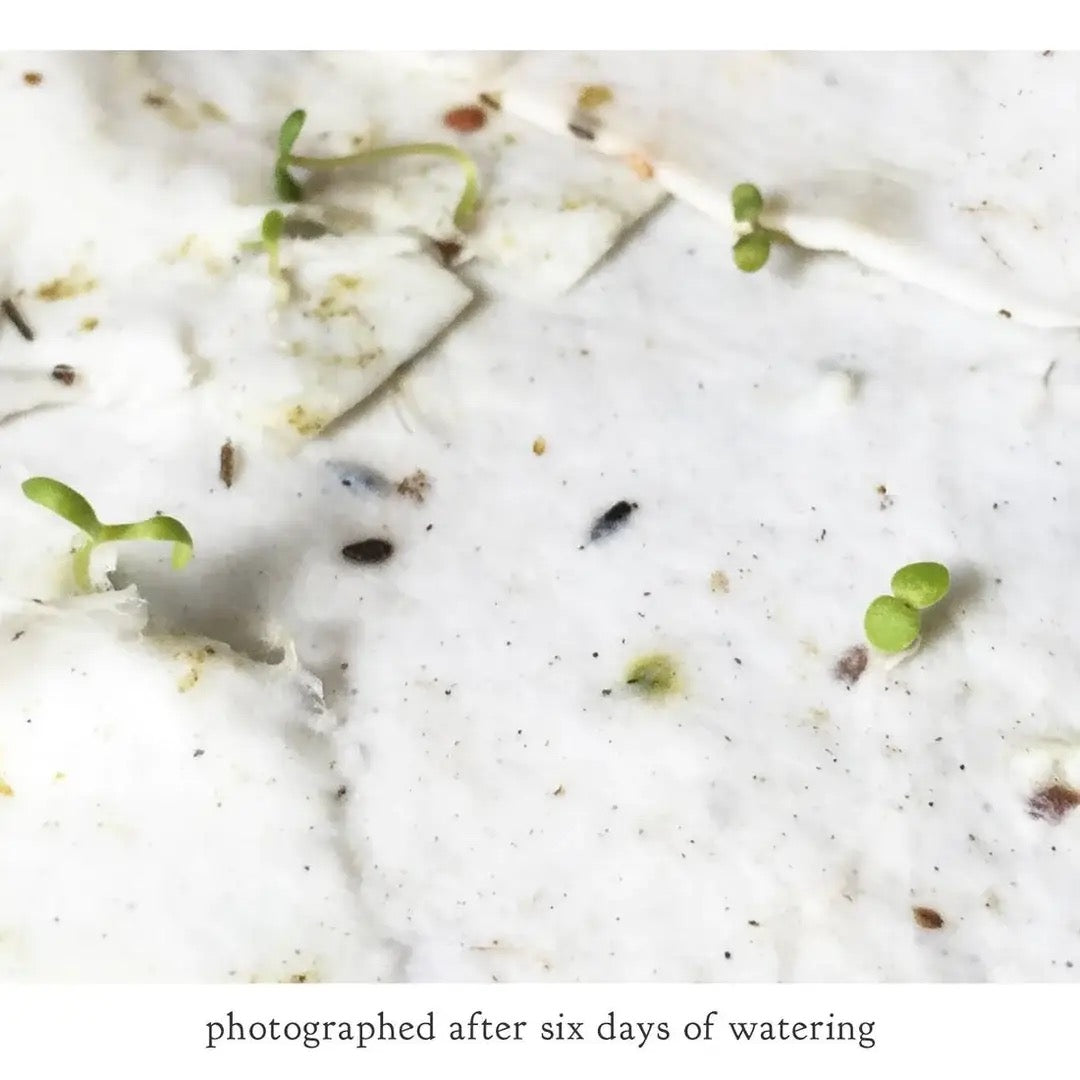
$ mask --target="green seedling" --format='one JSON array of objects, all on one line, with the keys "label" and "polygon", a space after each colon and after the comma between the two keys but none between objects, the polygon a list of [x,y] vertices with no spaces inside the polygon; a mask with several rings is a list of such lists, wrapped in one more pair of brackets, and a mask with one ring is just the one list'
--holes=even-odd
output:
[{"label": "green seedling", "polygon": [[871,602],[864,617],[864,628],[869,642],[883,652],[896,653],[909,648],[917,639],[921,631],[921,611],[936,603],[946,595],[950,586],[950,577],[947,567],[935,562],[920,562],[904,566],[894,574],[891,583],[892,595],[881,595]]},{"label": "green seedling", "polygon": [[740,182],[732,191],[732,212],[736,224],[742,227],[741,234],[733,247],[733,258],[738,269],[751,274],[759,270],[767,263],[773,242],[783,242],[789,240],[783,233],[765,227],[758,221],[764,209],[764,200],[760,191],[754,184]]},{"label": "green seedling", "polygon": [[82,531],[88,538],[74,553],[74,576],[77,587],[84,592],[90,592],[93,588],[90,577],[90,561],[93,550],[102,543],[126,540],[157,540],[173,543],[172,564],[175,569],[182,569],[193,556],[193,540],[185,527],[175,518],[159,515],[138,522],[108,525],[101,523],[89,502],[78,492],[59,481],[44,477],[34,477],[22,483],[22,489],[27,498],[50,510]]},{"label": "green seedling", "polygon": [[292,150],[306,120],[306,111],[299,109],[289,114],[281,126],[278,142],[279,153],[274,170],[275,191],[281,200],[287,202],[300,202],[303,197],[303,186],[289,171],[292,166],[314,171],[320,171],[365,164],[397,156],[420,154],[441,156],[452,159],[461,166],[464,177],[464,188],[454,213],[454,225],[463,230],[471,224],[479,202],[479,183],[477,167],[469,156],[453,145],[440,143],[412,143],[377,147],[344,156],[324,158],[294,155]]},{"label": "green seedling", "polygon": [[265,215],[261,224],[261,246],[267,254],[271,276],[277,279],[281,279],[280,254],[280,241],[283,235],[285,220],[281,212],[277,210],[271,210]]}]

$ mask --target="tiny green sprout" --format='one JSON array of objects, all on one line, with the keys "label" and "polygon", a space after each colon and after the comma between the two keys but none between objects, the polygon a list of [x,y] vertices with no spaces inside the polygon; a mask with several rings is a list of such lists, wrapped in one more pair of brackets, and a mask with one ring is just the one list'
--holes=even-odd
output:
[{"label": "tiny green sprout", "polygon": [[936,603],[946,595],[950,586],[949,570],[944,565],[934,562],[920,562],[904,566],[894,574],[891,583],[892,594],[917,609],[924,609]]},{"label": "tiny green sprout", "polygon": [[760,191],[754,184],[740,183],[733,189],[731,197],[733,218],[737,224],[750,227],[739,238],[733,246],[733,257],[737,268],[746,273],[756,272],[765,265],[769,257],[772,241],[777,236],[761,226],[758,220],[764,208],[764,201]]},{"label": "tiny green sprout", "polygon": [[756,231],[742,236],[737,240],[733,248],[733,256],[737,268],[746,273],[752,273],[761,269],[767,262],[771,248],[770,240],[764,232]]},{"label": "tiny green sprout", "polygon": [[292,149],[302,129],[306,119],[306,112],[298,108],[288,115],[281,125],[278,138],[278,155],[274,171],[274,186],[279,199],[284,202],[299,202],[302,198],[303,192],[301,186],[290,173],[288,169]]},{"label": "tiny green sprout", "polygon": [[378,147],[343,156],[324,158],[293,155],[292,149],[306,120],[306,111],[299,109],[289,114],[281,126],[278,142],[279,152],[274,171],[275,190],[282,201],[297,202],[303,198],[303,187],[288,170],[290,166],[316,171],[366,164],[396,156],[423,154],[446,157],[456,161],[463,170],[464,187],[453,216],[455,226],[464,231],[471,223],[479,205],[479,179],[476,164],[470,157],[456,146],[442,143],[411,143]]},{"label": "tiny green sprout", "polygon": [[745,273],[753,273],[761,269],[768,261],[773,243],[793,243],[785,233],[763,226],[759,219],[764,210],[764,199],[758,187],[749,183],[740,183],[733,188],[731,196],[732,214],[740,234],[733,247],[733,257],[736,267]]},{"label": "tiny green sprout", "polygon": [[128,540],[158,540],[173,543],[172,564],[175,569],[182,569],[193,556],[193,540],[185,527],[175,518],[158,515],[139,522],[109,525],[101,523],[88,501],[78,492],[59,481],[44,477],[33,477],[22,483],[22,489],[27,498],[50,510],[75,526],[88,536],[88,540],[74,552],[74,578],[79,589],[85,592],[93,591],[90,576],[90,561],[93,550],[104,542]]},{"label": "tiny green sprout", "polygon": [[918,612],[906,602],[890,595],[881,595],[871,602],[865,614],[864,626],[867,637],[871,644],[885,652],[893,653],[902,651],[910,647],[919,635],[921,619]]},{"label": "tiny green sprout", "polygon": [[905,650],[913,644],[921,632],[921,611],[936,603],[946,595],[950,586],[949,570],[943,565],[935,562],[921,562],[905,565],[893,575],[891,583],[892,595],[879,596],[869,605],[864,618],[864,629],[871,644],[882,651],[893,653]]},{"label": "tiny green sprout", "polygon": [[267,254],[271,276],[277,280],[282,278],[280,262],[280,241],[284,231],[285,219],[281,212],[277,210],[271,210],[263,218],[261,228],[262,247]]},{"label": "tiny green sprout", "polygon": [[752,225],[756,223],[764,207],[764,201],[760,191],[756,186],[748,183],[740,183],[732,190],[732,205],[735,222]]}]

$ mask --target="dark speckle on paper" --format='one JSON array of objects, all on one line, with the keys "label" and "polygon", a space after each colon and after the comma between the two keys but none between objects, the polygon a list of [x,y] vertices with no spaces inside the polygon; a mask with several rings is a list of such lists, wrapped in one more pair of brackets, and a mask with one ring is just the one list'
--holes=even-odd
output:
[{"label": "dark speckle on paper", "polygon": [[610,534],[625,525],[630,516],[638,507],[638,503],[621,500],[613,505],[596,519],[591,526],[589,537],[590,541],[596,541]]},{"label": "dark speckle on paper", "polygon": [[388,495],[393,489],[393,485],[387,477],[375,469],[363,464],[344,461],[329,461],[326,466],[333,472],[342,486],[353,491],[366,491],[380,495]]},{"label": "dark speckle on paper", "polygon": [[868,662],[868,651],[865,645],[854,645],[844,652],[837,661],[833,669],[833,673],[836,678],[849,686],[854,685],[866,669]]}]

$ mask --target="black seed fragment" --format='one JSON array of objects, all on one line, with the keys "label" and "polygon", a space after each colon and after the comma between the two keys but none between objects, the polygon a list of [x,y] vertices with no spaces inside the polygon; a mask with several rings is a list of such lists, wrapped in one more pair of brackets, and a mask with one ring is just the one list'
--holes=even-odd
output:
[{"label": "black seed fragment", "polygon": [[595,133],[589,128],[571,121],[568,125],[568,130],[576,137],[587,141],[591,141],[595,139]]},{"label": "black seed fragment", "polygon": [[76,372],[72,367],[66,364],[58,364],[51,370],[51,377],[55,380],[65,385],[69,386],[73,384],[76,378]]},{"label": "black seed fragment", "polygon": [[590,540],[595,541],[609,534],[624,525],[632,512],[638,508],[638,503],[621,500],[612,506],[595,520],[590,531]]},{"label": "black seed fragment", "polygon": [[0,303],[0,308],[23,338],[28,341],[34,341],[34,333],[11,298],[5,298]]},{"label": "black seed fragment", "polygon": [[343,557],[349,561],[367,565],[383,563],[390,558],[394,550],[393,546],[389,541],[378,538],[369,538],[345,546],[342,550]]}]

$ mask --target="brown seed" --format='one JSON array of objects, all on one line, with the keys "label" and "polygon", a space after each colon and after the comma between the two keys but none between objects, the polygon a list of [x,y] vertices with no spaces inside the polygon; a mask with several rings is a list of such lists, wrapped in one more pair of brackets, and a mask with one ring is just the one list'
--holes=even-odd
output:
[{"label": "brown seed", "polygon": [[640,154],[632,153],[625,158],[626,162],[634,173],[642,180],[648,180],[653,178],[654,174],[654,169],[650,162]]},{"label": "brown seed", "polygon": [[1028,813],[1032,818],[1044,820],[1051,823],[1058,823],[1072,810],[1080,806],[1080,791],[1061,783],[1053,783],[1033,794],[1028,801]]},{"label": "brown seed", "polygon": [[477,96],[480,103],[490,109],[498,111],[502,108],[500,95],[489,93],[481,93]]},{"label": "brown seed", "polygon": [[836,678],[850,686],[855,684],[866,669],[868,661],[868,649],[862,645],[855,645],[844,652],[834,666],[833,673]]},{"label": "brown seed", "polygon": [[927,907],[917,906],[912,908],[913,917],[915,922],[920,928],[928,930],[936,930],[941,929],[944,925],[944,919],[937,910]]},{"label": "brown seed", "polygon": [[234,446],[229,439],[220,447],[219,458],[219,477],[224,484],[226,488],[231,488],[234,479],[235,463],[236,456]]},{"label": "brown seed", "polygon": [[378,538],[370,538],[344,546],[342,554],[346,560],[365,565],[371,565],[383,563],[390,558],[394,550],[393,546],[389,541]]},{"label": "brown seed", "polygon": [[43,80],[43,76],[40,72],[34,71],[26,71],[23,75],[23,80],[25,84],[32,86],[36,86],[41,84]]},{"label": "brown seed", "polygon": [[462,251],[462,245],[456,241],[434,240],[433,245],[438,253],[444,265],[448,266],[453,264]]},{"label": "brown seed", "polygon": [[0,308],[23,338],[28,341],[34,341],[34,333],[16,305],[10,298],[5,298],[0,303]]},{"label": "brown seed", "polygon": [[446,112],[443,118],[444,125],[453,130],[463,133],[470,133],[478,130],[484,126],[487,118],[484,109],[476,105],[457,107]]},{"label": "brown seed", "polygon": [[69,386],[73,384],[76,378],[76,372],[72,367],[66,364],[58,364],[52,369],[51,376],[53,379],[65,385]]}]

